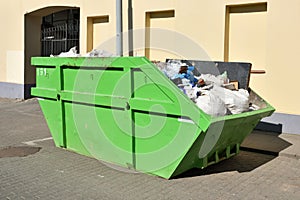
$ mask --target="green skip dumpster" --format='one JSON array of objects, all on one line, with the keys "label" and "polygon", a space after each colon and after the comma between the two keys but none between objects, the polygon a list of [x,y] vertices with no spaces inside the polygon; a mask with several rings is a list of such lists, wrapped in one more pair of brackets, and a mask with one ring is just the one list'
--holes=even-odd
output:
[{"label": "green skip dumpster", "polygon": [[36,68],[36,87],[31,90],[32,95],[38,97],[40,106],[44,115],[56,146],[109,163],[137,171],[162,177],[168,179],[184,172],[192,168],[204,168],[210,165],[231,157],[239,153],[240,145],[245,138],[254,128],[261,119],[272,114],[275,109],[253,91],[250,92],[250,100],[261,108],[247,112],[219,117],[213,117],[205,113],[199,108],[171,81],[152,63],[146,57],[87,58],[81,57],[70,58],[60,57],[34,57],[31,61]]}]

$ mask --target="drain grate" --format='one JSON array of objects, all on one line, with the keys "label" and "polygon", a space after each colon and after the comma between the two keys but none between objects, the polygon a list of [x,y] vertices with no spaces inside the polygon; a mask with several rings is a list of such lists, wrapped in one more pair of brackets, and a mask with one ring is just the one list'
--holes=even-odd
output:
[{"label": "drain grate", "polygon": [[9,157],[26,157],[26,156],[34,154],[40,151],[41,147],[37,147],[19,146],[7,146],[9,147],[0,148],[0,158]]}]

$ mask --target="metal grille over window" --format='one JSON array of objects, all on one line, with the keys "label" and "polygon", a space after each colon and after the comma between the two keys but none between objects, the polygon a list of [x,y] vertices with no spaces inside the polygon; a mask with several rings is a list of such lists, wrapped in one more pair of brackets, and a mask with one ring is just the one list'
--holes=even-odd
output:
[{"label": "metal grille over window", "polygon": [[41,55],[44,56],[57,55],[62,52],[68,51],[71,48],[75,46],[79,49],[79,9],[69,9],[71,10],[66,10],[51,14],[52,15],[44,16],[43,19],[41,34]]}]

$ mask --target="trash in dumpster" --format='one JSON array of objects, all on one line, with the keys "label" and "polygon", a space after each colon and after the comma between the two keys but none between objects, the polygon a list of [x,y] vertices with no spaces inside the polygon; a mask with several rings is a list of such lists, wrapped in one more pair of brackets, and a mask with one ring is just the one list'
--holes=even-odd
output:
[{"label": "trash in dumpster", "polygon": [[93,49],[93,50],[84,55],[83,57],[113,57],[114,55],[114,54],[109,52],[105,50]]},{"label": "trash in dumpster", "polygon": [[178,73],[180,69],[180,67],[182,63],[180,61],[176,61],[170,60],[170,61],[166,63],[162,62],[157,62],[155,63],[158,68],[170,79],[175,79],[175,77]]},{"label": "trash in dumpster", "polygon": [[192,66],[188,66],[187,64],[183,63],[180,66],[180,68],[178,72],[174,77],[173,79],[176,78],[185,79],[189,80],[189,81],[193,88],[196,84],[198,84],[199,79],[195,78],[192,71],[194,70],[194,67]]},{"label": "trash in dumpster", "polygon": [[193,75],[194,66],[188,66],[187,64],[177,60],[169,60],[165,63],[161,62],[153,62],[166,76],[172,80],[176,80],[181,79],[181,84],[180,82],[177,84],[173,81],[190,99],[196,103],[196,105],[206,113],[213,116],[222,116],[232,114],[237,114],[251,110],[257,110],[260,108],[258,106],[253,104],[249,105],[249,94],[247,90],[243,89],[238,89],[238,81],[231,82],[227,76],[227,71],[217,76],[210,74],[202,74],[198,77]]},{"label": "trash in dumpster", "polygon": [[234,81],[236,82],[232,82],[225,84],[223,84],[223,87],[227,89],[234,90],[238,90],[238,82]]},{"label": "trash in dumpster", "polygon": [[244,112],[249,111],[249,94],[247,90],[243,89],[239,89],[238,91],[226,89],[226,88],[215,86],[212,91],[213,91],[213,95],[214,94],[220,98],[224,103],[226,107],[230,112],[232,114],[238,114]]},{"label": "trash in dumpster", "polygon": [[68,52],[61,52],[59,55],[55,56],[51,54],[50,57],[113,57],[114,55],[114,54],[109,52],[105,50],[98,49],[94,49],[84,55],[78,54],[77,52],[77,48],[76,46],[71,48],[70,49]]},{"label": "trash in dumpster", "polygon": [[226,115],[227,111],[225,104],[214,92],[207,92],[207,93],[196,98],[196,105],[206,113],[213,116],[222,116]]},{"label": "trash in dumpster", "polygon": [[[81,54],[77,54],[77,48],[76,46],[71,48],[70,49],[68,52],[62,52],[58,55],[56,56],[59,57],[79,57],[80,55]],[[50,57],[55,57],[55,56],[51,54]]]}]

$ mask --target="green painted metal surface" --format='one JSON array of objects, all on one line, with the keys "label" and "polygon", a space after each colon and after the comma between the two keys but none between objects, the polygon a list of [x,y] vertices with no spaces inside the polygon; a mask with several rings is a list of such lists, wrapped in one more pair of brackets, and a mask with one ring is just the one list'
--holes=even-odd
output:
[{"label": "green painted metal surface", "polygon": [[135,170],[160,176],[165,178],[169,178],[195,167],[203,168],[237,154],[241,143],[263,117],[269,116],[275,109],[254,93],[253,94],[262,106],[260,110],[214,118],[206,114],[201,110],[151,63],[145,57],[86,58],[34,57],[31,62],[36,68],[36,88],[32,88],[32,95],[40,97],[39,102],[54,140],[56,146],[61,147],[101,160]]}]

